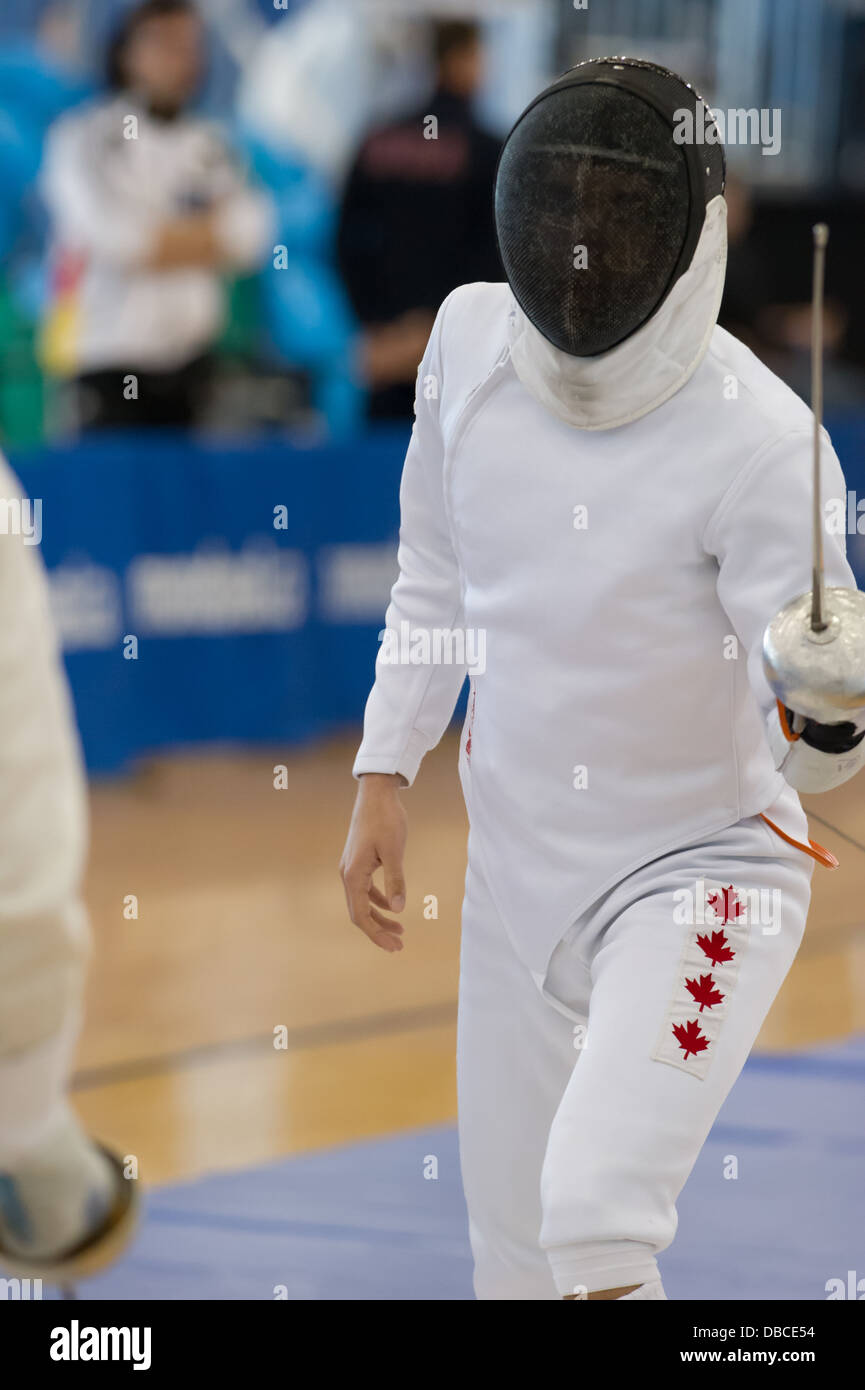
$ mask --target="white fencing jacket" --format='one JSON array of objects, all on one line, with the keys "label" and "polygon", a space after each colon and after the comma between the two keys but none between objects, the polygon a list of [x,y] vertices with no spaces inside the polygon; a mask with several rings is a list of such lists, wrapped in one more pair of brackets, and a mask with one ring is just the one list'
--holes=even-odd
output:
[{"label": "white fencing jacket", "polygon": [[[672,395],[639,377],[634,386],[649,392],[648,413],[607,429],[594,409],[590,428],[575,428],[530,393],[514,368],[515,311],[508,285],[480,283],[454,290],[439,312],[419,375],[416,418],[401,485],[400,571],[385,619],[388,629],[482,628],[486,641],[486,670],[472,679],[459,763],[473,835],[498,910],[526,966],[541,975],[564,929],[601,894],[638,866],[773,806],[785,785],[768,748],[764,718],[774,702],[762,673],[763,627],[786,601],[810,587],[812,411],[728,332],[692,323],[686,333],[702,351],[680,354],[686,366]],[[409,784],[450,721],[465,668],[385,662],[381,649],[354,772],[400,773]],[[826,536],[827,583],[855,587],[841,537]],[[846,495],[840,464],[825,438],[823,477],[826,498]],[[675,323],[655,355],[669,363],[676,356]],[[706,310],[714,323],[716,284],[706,289]]]}]

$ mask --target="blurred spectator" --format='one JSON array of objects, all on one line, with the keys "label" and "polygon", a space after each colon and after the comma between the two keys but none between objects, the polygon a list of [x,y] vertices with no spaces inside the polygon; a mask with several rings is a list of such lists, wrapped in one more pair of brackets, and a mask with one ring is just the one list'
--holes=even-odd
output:
[{"label": "blurred spectator", "polygon": [[43,193],[53,222],[54,298],[43,340],[47,368],[74,377],[80,428],[195,424],[205,406],[212,361],[210,350],[221,329],[223,313],[221,274],[257,265],[271,241],[270,201],[250,189],[216,128],[186,111],[196,96],[203,69],[201,20],[191,0],[144,0],[126,14],[110,48],[108,79],[114,94],[61,118],[48,134],[43,172]]},{"label": "blurred spectator", "polygon": [[738,176],[729,173],[725,191],[727,205],[728,255],[724,294],[719,320],[720,324],[750,347],[758,355],[763,356],[769,346],[760,332],[759,322],[770,299],[771,271],[752,232],[753,222],[753,207],[750,189]]},{"label": "blurred spectator", "polygon": [[32,445],[42,440],[44,421],[43,375],[36,354],[37,325],[42,311],[45,214],[34,192],[47,128],[68,108],[91,93],[82,75],[80,43],[80,9],[70,0],[48,0],[32,18],[33,26],[0,45],[0,186],[4,190],[0,205],[0,440],[12,447]]},{"label": "blurred spectator", "polygon": [[278,156],[298,160],[334,188],[341,187],[354,152],[369,123],[367,114],[372,90],[380,94],[384,74],[376,62],[376,35],[389,21],[372,7],[354,0],[292,0],[273,9],[277,21],[257,40],[245,44],[241,56],[242,72],[237,91],[237,115],[240,123],[256,141],[265,143]]},{"label": "blurred spectator", "polygon": [[411,418],[416,372],[435,313],[444,298],[456,285],[479,280],[498,280],[503,277],[495,246],[492,213],[492,189],[500,142],[477,124],[471,106],[483,76],[483,50],[478,26],[466,21],[438,23],[433,30],[437,86],[423,106],[394,123],[371,132],[362,144],[346,183],[339,233],[339,261],[356,314],[364,328],[364,371],[371,387],[370,414],[372,418]]},{"label": "blurred spectator", "polygon": [[[754,213],[750,188],[736,176],[728,177],[725,193],[728,213],[728,257],[724,296],[720,318],[721,324],[744,342],[788,381],[797,374],[797,358],[810,353],[811,331],[811,304],[777,302],[774,268],[761,243],[753,234]],[[844,341],[847,317],[842,306],[827,295],[824,310],[824,349],[830,362],[840,351]]]},{"label": "blurred spectator", "polygon": [[[735,175],[729,176],[726,189],[728,216],[728,264],[720,323],[755,352],[774,371],[805,399],[810,399],[812,313],[810,299],[787,298],[776,261],[767,253],[768,237],[755,235],[753,203],[749,187]],[[855,361],[851,331],[851,294],[848,289],[845,304],[826,290],[823,325],[824,363],[824,399],[827,410],[841,409],[861,403],[865,382],[861,368]],[[807,242],[802,238],[802,265],[808,277]]]}]

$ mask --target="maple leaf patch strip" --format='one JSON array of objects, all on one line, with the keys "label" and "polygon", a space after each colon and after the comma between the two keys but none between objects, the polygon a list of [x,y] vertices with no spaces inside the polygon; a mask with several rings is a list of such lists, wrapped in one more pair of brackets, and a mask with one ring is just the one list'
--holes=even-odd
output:
[{"label": "maple leaf patch strip", "polygon": [[698,880],[695,886],[693,921],[686,928],[686,939],[673,990],[653,1059],[679,1068],[702,1080],[707,1073],[750,935],[749,906],[750,895],[738,892],[734,886],[710,880]]}]

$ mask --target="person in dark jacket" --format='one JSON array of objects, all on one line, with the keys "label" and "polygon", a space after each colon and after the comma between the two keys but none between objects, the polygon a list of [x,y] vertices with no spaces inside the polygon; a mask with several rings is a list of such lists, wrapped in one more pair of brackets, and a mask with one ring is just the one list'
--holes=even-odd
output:
[{"label": "person in dark jacket", "polygon": [[346,184],[340,218],[339,255],[341,270],[356,314],[364,329],[364,370],[371,389],[370,416],[376,419],[412,418],[415,374],[438,306],[451,290],[462,283],[503,278],[493,231],[492,189],[500,142],[478,124],[471,108],[483,74],[483,49],[478,25],[465,21],[449,21],[433,26],[437,86],[423,107],[371,132],[361,144]]}]

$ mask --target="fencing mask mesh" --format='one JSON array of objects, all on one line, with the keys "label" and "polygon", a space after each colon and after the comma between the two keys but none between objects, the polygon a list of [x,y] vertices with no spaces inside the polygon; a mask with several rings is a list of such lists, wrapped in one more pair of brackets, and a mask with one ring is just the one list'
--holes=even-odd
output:
[{"label": "fencing mask mesh", "polygon": [[703,224],[707,202],[723,189],[723,150],[719,144],[676,143],[674,112],[693,110],[700,99],[678,76],[656,66],[623,59],[606,59],[580,64],[532,102],[508,136],[499,161],[495,192],[495,219],[500,256],[514,296],[533,325],[560,350],[575,356],[597,356],[626,339],[651,317],[689,265]]}]

